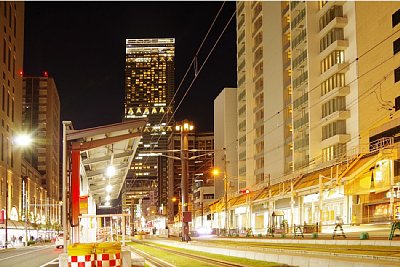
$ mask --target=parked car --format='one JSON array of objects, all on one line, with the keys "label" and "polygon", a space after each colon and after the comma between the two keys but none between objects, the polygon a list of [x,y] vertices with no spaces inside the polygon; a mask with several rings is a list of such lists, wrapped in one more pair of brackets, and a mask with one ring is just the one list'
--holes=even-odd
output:
[{"label": "parked car", "polygon": [[55,247],[58,248],[63,248],[64,246],[64,239],[63,234],[61,234],[57,236],[55,240]]}]

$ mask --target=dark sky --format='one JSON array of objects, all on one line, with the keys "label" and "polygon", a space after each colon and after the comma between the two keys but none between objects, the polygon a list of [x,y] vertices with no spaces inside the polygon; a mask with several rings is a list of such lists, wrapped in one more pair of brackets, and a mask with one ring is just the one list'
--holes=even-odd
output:
[{"label": "dark sky", "polygon": [[[124,86],[125,38],[153,38],[174,37],[176,44],[175,67],[175,82],[177,88],[181,80],[223,2],[151,2],[25,2],[25,36],[24,69],[25,75],[40,75],[45,70],[55,79],[61,102],[61,120],[71,120],[76,129],[120,122],[123,114]],[[186,118],[194,121],[198,131],[213,131],[213,100],[223,88],[236,86],[236,45],[235,18],[234,18],[178,110],[175,119],[180,120]],[[198,58],[198,64],[201,65],[222,30],[235,10],[235,2],[226,2],[224,7],[208,39],[204,45]],[[195,75],[192,69],[178,95],[178,103]]]}]

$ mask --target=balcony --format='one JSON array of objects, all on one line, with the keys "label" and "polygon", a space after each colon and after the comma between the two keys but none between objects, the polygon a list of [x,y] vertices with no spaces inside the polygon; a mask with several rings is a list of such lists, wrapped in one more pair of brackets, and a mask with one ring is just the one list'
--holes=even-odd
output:
[{"label": "balcony", "polygon": [[331,98],[333,98],[337,96],[346,96],[350,93],[350,89],[349,86],[346,86],[342,87],[337,87],[331,90],[331,91],[320,97],[320,102],[324,102]]},{"label": "balcony", "polygon": [[348,21],[347,17],[336,17],[318,33],[318,37],[319,39],[323,38],[326,34],[334,28],[343,28],[347,25]]},{"label": "balcony", "polygon": [[307,93],[294,100],[293,104],[293,108],[296,109],[300,107],[304,104],[307,103],[308,99],[308,93]]},{"label": "balcony", "polygon": [[331,8],[335,5],[343,5],[347,2],[345,1],[327,1],[325,5],[318,11],[316,15],[317,15],[318,18],[320,18]]},{"label": "balcony", "polygon": [[331,44],[324,50],[318,55],[318,60],[320,61],[327,57],[330,54],[335,50],[345,50],[349,45],[349,41],[347,40],[337,40]]},{"label": "balcony", "polygon": [[330,77],[337,73],[344,73],[348,71],[349,69],[349,63],[339,63],[337,64],[336,64],[320,75],[320,81],[324,81]]},{"label": "balcony", "polygon": [[321,141],[321,147],[326,147],[334,145],[338,143],[347,143],[351,139],[349,134],[338,134],[331,137]]},{"label": "balcony", "polygon": [[331,114],[321,119],[321,126],[323,126],[337,120],[345,120],[349,118],[350,118],[350,111],[348,110],[341,110],[343,111],[338,111],[334,112]]}]

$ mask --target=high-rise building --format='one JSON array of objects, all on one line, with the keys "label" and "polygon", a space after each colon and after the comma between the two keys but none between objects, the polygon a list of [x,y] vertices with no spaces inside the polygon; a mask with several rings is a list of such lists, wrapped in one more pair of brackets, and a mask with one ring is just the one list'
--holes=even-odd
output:
[{"label": "high-rise building", "polygon": [[[125,91],[125,110],[124,119],[147,117],[148,121],[147,125],[144,130],[143,135],[127,178],[124,195],[138,195],[143,198],[151,191],[153,191],[151,204],[156,206],[166,205],[168,197],[167,190],[167,158],[157,155],[154,151],[166,151],[168,136],[173,131],[173,122],[171,117],[173,113],[174,73],[175,38],[162,38],[158,39],[126,39]],[[129,200],[126,196],[122,199]]]},{"label": "high-rise building", "polygon": [[[20,220],[22,215],[21,172],[21,150],[14,147],[11,141],[14,135],[20,133],[22,124],[22,76],[18,73],[22,72],[23,60],[24,24],[24,2],[10,2],[6,1],[0,3],[0,26],[1,30],[0,37],[0,177],[1,181],[0,192],[0,219],[4,224],[5,214],[7,213],[6,217],[12,220]],[[1,241],[4,241],[5,231],[0,231]],[[10,240],[10,234],[7,239]],[[8,190],[8,198],[6,193]]]},{"label": "high-rise building", "polygon": [[227,189],[227,193],[229,196],[238,192],[238,178],[237,174],[238,170],[237,165],[237,100],[237,88],[225,88],[217,97],[214,101],[214,167],[219,169],[219,175],[215,175],[215,200],[225,195],[224,194],[225,189],[224,179],[226,176]]},{"label": "high-rise building", "polygon": [[40,185],[46,189],[49,199],[59,200],[59,185],[60,145],[60,102],[58,93],[54,79],[48,76],[46,71],[42,77],[23,77],[23,128],[26,132],[33,133],[33,137],[34,141],[30,149],[25,149],[24,157],[42,176]]},{"label": "high-rise building", "polygon": [[357,152],[358,148],[368,142],[368,131],[393,112],[395,97],[399,95],[400,65],[400,14],[398,2],[328,1],[287,1],[277,2],[259,1],[249,2],[237,2],[238,120],[238,163],[239,187],[243,188],[265,183],[270,179],[272,184],[282,181],[298,172],[304,172],[318,166],[326,165]]}]

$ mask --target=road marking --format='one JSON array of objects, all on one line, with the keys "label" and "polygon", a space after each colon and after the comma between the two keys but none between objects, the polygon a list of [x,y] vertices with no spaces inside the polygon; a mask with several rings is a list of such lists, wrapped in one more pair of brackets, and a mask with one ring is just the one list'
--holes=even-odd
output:
[{"label": "road marking", "polygon": [[1,258],[0,261],[6,260],[12,258],[27,254],[42,250],[44,250],[50,247],[48,246],[45,247],[41,249],[37,249],[23,253],[8,257],[5,258]]},{"label": "road marking", "polygon": [[58,257],[54,259],[40,266],[40,267],[44,267],[50,264],[56,264],[58,261]]}]

